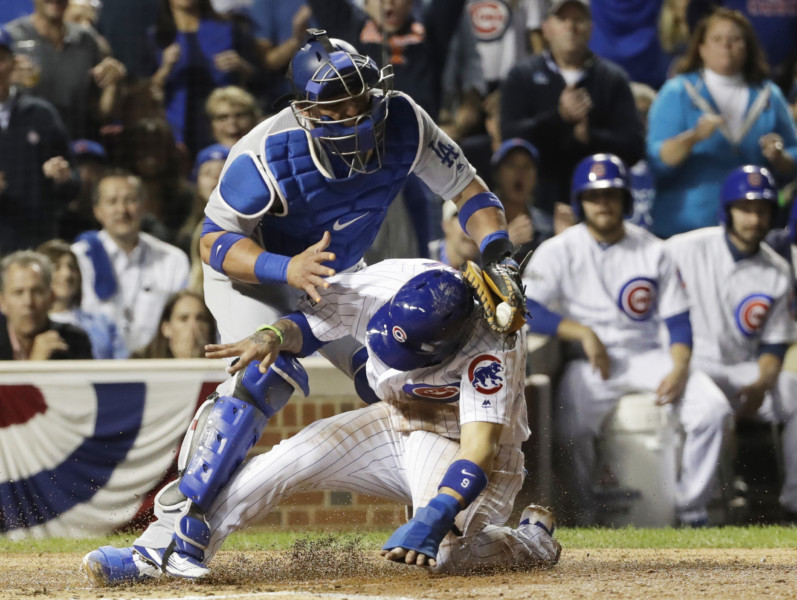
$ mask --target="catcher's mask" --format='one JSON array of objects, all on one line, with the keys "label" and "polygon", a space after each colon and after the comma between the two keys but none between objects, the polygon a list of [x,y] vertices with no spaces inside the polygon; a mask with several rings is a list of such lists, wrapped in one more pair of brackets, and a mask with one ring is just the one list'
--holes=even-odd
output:
[{"label": "catcher's mask", "polygon": [[415,276],[405,283],[390,300],[377,310],[368,323],[366,338],[369,352],[391,368],[403,371],[430,366],[441,363],[458,351],[471,332],[469,322],[476,313],[474,298],[465,280],[458,272],[445,268],[430,270]]},{"label": "catcher's mask", "polygon": [[[358,53],[352,45],[342,40],[328,37],[324,30],[310,29],[311,39],[294,55],[287,75],[294,87],[295,98],[291,105],[299,124],[331,154],[340,157],[352,172],[369,173],[381,169],[384,152],[385,123],[388,113],[388,103],[393,83],[392,66],[380,69],[370,57]],[[365,98],[364,108],[358,115],[335,119],[320,114],[319,109],[329,108],[346,100]]]}]

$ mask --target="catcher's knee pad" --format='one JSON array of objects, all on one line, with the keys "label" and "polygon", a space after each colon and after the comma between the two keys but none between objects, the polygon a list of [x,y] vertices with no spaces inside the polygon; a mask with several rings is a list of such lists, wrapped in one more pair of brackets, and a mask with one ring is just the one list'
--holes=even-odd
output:
[{"label": "catcher's knee pad", "polygon": [[258,363],[250,363],[237,379],[233,396],[219,396],[210,409],[179,485],[179,491],[199,507],[203,512],[207,511],[221,489],[244,459],[249,450],[258,440],[270,417],[286,404],[296,386],[308,395],[307,374],[295,358],[281,355],[264,375],[258,371]]},{"label": "catcher's knee pad", "polygon": [[367,378],[365,366],[368,356],[367,348],[364,346],[355,352],[351,359],[353,378],[355,389],[359,397],[367,404],[371,404],[381,401],[369,384]]},{"label": "catcher's knee pad", "polygon": [[295,356],[281,353],[265,374],[261,373],[258,368],[258,363],[250,363],[236,382],[234,396],[249,402],[260,409],[265,416],[269,418],[278,412],[288,401],[294,390],[300,390],[304,396],[309,395],[309,387],[307,373]]}]

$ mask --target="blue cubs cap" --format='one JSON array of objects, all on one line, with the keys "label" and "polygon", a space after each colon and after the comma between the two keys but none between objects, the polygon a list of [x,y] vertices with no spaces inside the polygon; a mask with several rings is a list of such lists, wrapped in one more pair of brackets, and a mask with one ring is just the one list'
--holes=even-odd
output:
[{"label": "blue cubs cap", "polygon": [[720,193],[720,203],[718,215],[721,223],[727,225],[730,205],[739,200],[762,200],[770,202],[776,209],[778,201],[778,190],[773,177],[767,168],[756,165],[744,165],[735,169],[728,175],[723,183]]},{"label": "blue cubs cap", "polygon": [[206,162],[218,160],[227,160],[230,150],[229,148],[221,144],[214,144],[200,150],[197,155],[192,173],[192,178],[196,180],[200,167]]},{"label": "blue cubs cap", "polygon": [[14,53],[13,45],[14,41],[12,37],[5,28],[0,28],[0,47],[4,47],[12,53]]},{"label": "blue cubs cap", "polygon": [[491,167],[495,168],[499,166],[501,162],[505,159],[508,153],[515,149],[521,149],[525,151],[529,154],[536,165],[539,166],[540,157],[538,149],[532,144],[526,140],[521,138],[513,138],[505,140],[493,154],[490,161]]},{"label": "blue cubs cap", "polygon": [[475,314],[474,299],[469,287],[460,273],[450,268],[433,268],[412,277],[384,304],[373,314],[367,326],[366,339],[369,352],[391,368],[406,371],[438,364],[451,357],[472,333],[471,316]]},{"label": "blue cubs cap", "polygon": [[72,152],[77,158],[90,157],[104,161],[108,158],[106,152],[103,146],[99,143],[95,141],[86,139],[79,139],[72,142],[70,146]]}]

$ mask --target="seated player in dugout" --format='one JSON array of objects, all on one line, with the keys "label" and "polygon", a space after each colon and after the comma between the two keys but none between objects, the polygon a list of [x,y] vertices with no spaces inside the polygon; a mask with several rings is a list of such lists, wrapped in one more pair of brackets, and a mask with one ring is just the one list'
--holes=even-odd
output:
[{"label": "seated player in dugout", "polygon": [[[241,357],[230,370],[243,374],[239,384],[257,401],[264,415],[280,409],[292,391],[288,378],[306,383],[307,377],[294,355],[308,355],[326,341],[350,335],[368,347],[367,378],[381,402],[318,421],[270,450],[243,463],[206,511],[209,527],[203,542],[203,577],[209,573],[207,564],[229,534],[257,523],[291,494],[316,489],[333,489],[377,496],[416,507],[413,517],[389,537],[380,554],[386,559],[430,568],[439,572],[459,572],[477,567],[555,565],[562,548],[553,537],[555,522],[552,511],[536,505],[526,507],[516,528],[505,525],[524,479],[524,458],[520,445],[530,436],[524,394],[526,342],[522,319],[506,334],[495,331],[477,302],[479,281],[439,263],[417,259],[384,261],[357,272],[335,275],[319,292],[320,302],[304,300],[296,311],[237,343],[207,346],[209,358]],[[83,565],[91,581],[98,585],[160,577],[174,530],[158,520],[129,548],[102,547],[86,555]],[[223,457],[228,440],[226,426],[217,430],[220,443],[199,440],[199,449],[211,465]],[[184,479],[199,504],[205,491],[201,465],[191,464]],[[233,397],[219,400],[254,410]],[[156,503],[159,520],[166,515]]]},{"label": "seated player in dugout", "polygon": [[[662,241],[640,227],[623,220],[632,214],[633,204],[627,170],[620,158],[612,154],[597,154],[583,159],[576,167],[572,178],[571,197],[573,211],[582,222],[543,242],[532,256],[523,274],[530,311],[534,317],[529,321],[531,332],[560,338],[569,357],[556,388],[553,410],[555,457],[562,467],[554,470],[563,482],[564,497],[572,503],[573,522],[580,526],[594,526],[600,516],[593,486],[597,461],[595,442],[607,417],[625,393],[648,392],[654,404],[668,407],[680,423],[685,433],[675,500],[676,517],[680,525],[699,526],[708,524],[707,505],[712,498],[724,433],[731,411],[722,392],[705,373],[690,368],[692,341],[689,301],[674,263]],[[666,327],[668,340],[666,346],[659,334]]]}]

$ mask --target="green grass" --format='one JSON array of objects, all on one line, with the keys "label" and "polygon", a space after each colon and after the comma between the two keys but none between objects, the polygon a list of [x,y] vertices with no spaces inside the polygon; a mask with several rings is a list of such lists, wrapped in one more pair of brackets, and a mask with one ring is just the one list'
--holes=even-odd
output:
[{"label": "green grass", "polygon": [[[790,548],[797,547],[797,527],[751,526],[696,529],[604,529],[598,528],[586,529],[562,528],[557,530],[557,537],[565,548],[577,549],[606,548]],[[11,541],[0,538],[0,552],[27,553],[58,552],[84,553],[103,545],[130,546],[135,538],[131,533],[100,538],[74,539],[58,539]],[[289,550],[297,540],[330,536],[330,532],[321,532],[294,530],[287,532],[271,530],[257,531],[235,534],[226,541],[223,549],[240,551],[261,550]],[[362,547],[378,549],[392,531],[386,530],[357,533],[342,533],[334,535],[348,538],[356,536],[361,539]]]}]

